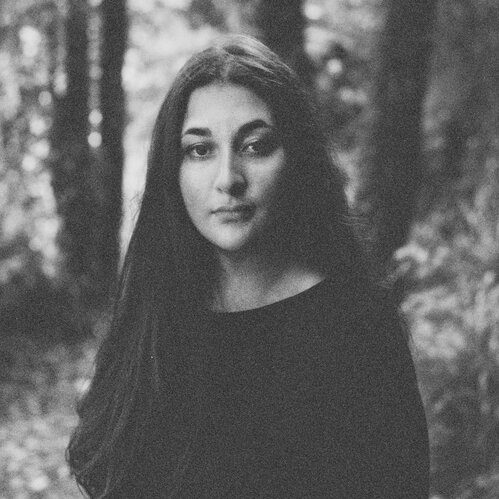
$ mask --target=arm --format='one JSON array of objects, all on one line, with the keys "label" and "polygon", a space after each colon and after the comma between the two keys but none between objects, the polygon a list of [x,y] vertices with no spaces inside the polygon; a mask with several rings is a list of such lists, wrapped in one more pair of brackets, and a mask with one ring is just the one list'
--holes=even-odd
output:
[{"label": "arm", "polygon": [[367,409],[372,411],[372,424],[368,431],[369,448],[365,451],[371,454],[371,463],[375,468],[372,475],[375,479],[371,497],[419,499],[427,499],[429,495],[429,451],[427,427],[422,401],[418,388],[414,365],[408,345],[395,311],[385,306],[381,311],[371,330],[368,346],[374,353],[368,365],[367,387],[369,391]]}]

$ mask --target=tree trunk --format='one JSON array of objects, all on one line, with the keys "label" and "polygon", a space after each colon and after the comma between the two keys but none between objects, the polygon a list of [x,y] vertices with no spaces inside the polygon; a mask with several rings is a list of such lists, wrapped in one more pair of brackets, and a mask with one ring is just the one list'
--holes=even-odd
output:
[{"label": "tree trunk", "polygon": [[436,11],[436,0],[387,0],[386,20],[379,44],[379,60],[372,101],[372,112],[369,135],[366,142],[358,197],[359,209],[369,220],[372,231],[370,242],[374,260],[381,265],[381,274],[387,269],[395,250],[405,243],[413,216],[415,202],[422,176],[422,149],[421,122],[432,44],[432,34]]},{"label": "tree trunk", "polygon": [[303,0],[260,0],[257,7],[255,19],[256,26],[259,31],[262,41],[274,51],[295,70],[305,83],[312,84],[313,67],[304,50],[304,38],[305,18],[303,12]]},{"label": "tree trunk", "polygon": [[121,74],[126,50],[128,21],[125,0],[103,0],[101,5],[102,19],[102,34],[101,57],[102,72],[100,87],[100,104],[102,116],[101,128],[103,165],[100,180],[102,192],[100,207],[100,234],[99,241],[100,275],[105,292],[109,291],[115,283],[118,269],[120,250],[120,224],[122,212],[122,189],[124,154],[123,145],[123,136],[125,124],[125,100]]},{"label": "tree trunk", "polygon": [[214,3],[218,9],[224,13],[225,22],[229,31],[239,33],[244,33],[254,36],[259,39],[275,52],[288,64],[292,67],[306,84],[311,85],[315,68],[304,51],[304,30],[306,22],[302,9],[303,5],[303,0],[239,0],[227,3],[222,0],[215,0]]},{"label": "tree trunk", "polygon": [[94,259],[93,224],[94,202],[90,179],[90,156],[88,142],[89,89],[88,40],[87,34],[88,10],[87,0],[69,0],[65,30],[66,48],[65,68],[66,76],[66,89],[64,95],[58,97],[54,91],[54,123],[52,131],[52,156],[51,163],[53,188],[62,222],[62,228],[60,234],[60,244],[64,255],[69,279],[74,281],[81,293],[91,295],[91,275]]}]

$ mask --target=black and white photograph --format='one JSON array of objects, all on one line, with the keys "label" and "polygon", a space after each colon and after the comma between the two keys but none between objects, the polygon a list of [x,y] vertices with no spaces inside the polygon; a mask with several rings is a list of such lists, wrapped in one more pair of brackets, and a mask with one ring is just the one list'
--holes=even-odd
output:
[{"label": "black and white photograph", "polygon": [[497,499],[499,495],[499,7],[498,0],[0,0],[0,499]]}]

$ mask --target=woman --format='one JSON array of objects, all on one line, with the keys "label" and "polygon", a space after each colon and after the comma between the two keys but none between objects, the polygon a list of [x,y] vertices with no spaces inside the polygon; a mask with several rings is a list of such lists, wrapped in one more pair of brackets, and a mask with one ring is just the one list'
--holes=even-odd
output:
[{"label": "woman", "polygon": [[93,497],[179,497],[183,498],[298,497],[428,497],[428,455],[426,426],[412,361],[390,300],[371,283],[350,227],[341,177],[331,159],[313,107],[294,73],[263,45],[248,37],[231,37],[194,56],[178,74],[160,110],[153,132],[144,197],[126,258],[111,328],[99,351],[92,385],[79,407],[80,422],[68,447],[69,462],[79,484]]}]

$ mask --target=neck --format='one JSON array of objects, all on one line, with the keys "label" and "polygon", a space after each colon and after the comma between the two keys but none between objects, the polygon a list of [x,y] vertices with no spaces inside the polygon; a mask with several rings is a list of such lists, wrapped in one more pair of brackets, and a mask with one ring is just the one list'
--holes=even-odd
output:
[{"label": "neck", "polygon": [[213,292],[211,308],[220,311],[235,311],[256,308],[290,297],[305,290],[321,281],[325,278],[325,273],[295,258],[265,254],[249,255],[219,253],[217,257],[218,265],[218,273]]}]

